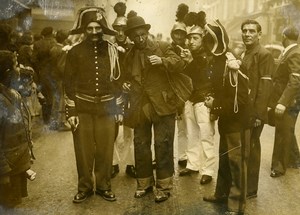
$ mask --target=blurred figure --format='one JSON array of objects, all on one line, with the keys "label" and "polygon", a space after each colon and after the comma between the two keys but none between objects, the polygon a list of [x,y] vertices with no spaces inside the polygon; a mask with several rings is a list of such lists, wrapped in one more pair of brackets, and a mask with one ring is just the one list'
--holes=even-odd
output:
[{"label": "blurred figure", "polygon": [[50,56],[50,50],[56,45],[56,41],[53,34],[53,27],[45,27],[41,32],[43,39],[34,42],[33,48],[33,52],[32,57],[34,65],[34,69],[38,76],[38,82],[37,84],[41,86],[41,92],[45,98],[41,98],[40,100],[42,107],[42,114],[44,123],[48,125],[50,121],[52,110],[53,93],[55,90],[55,83],[52,76],[53,71],[53,67]]},{"label": "blurred figure", "polygon": [[30,131],[30,124],[31,116],[25,104],[23,103],[21,95],[14,89],[12,87],[14,81],[20,77],[16,67],[17,63],[16,57],[12,52],[6,51],[0,51],[0,129],[1,133],[0,150],[0,205],[5,208],[15,207],[17,205],[21,203],[21,199],[27,196],[27,178],[30,177],[26,172],[27,170],[30,175],[33,172],[29,171],[31,164],[31,159],[30,150],[31,146]]},{"label": "blurred figure", "polygon": [[289,26],[284,29],[282,33],[282,43],[285,48],[281,57],[279,65],[273,76],[273,88],[270,99],[269,105],[275,113],[275,137],[272,158],[271,172],[270,177],[279,177],[285,174],[286,170],[288,167],[289,157],[292,145],[296,142],[295,131],[295,126],[300,108],[300,48],[297,42],[299,36],[299,32],[297,28],[292,26]]}]

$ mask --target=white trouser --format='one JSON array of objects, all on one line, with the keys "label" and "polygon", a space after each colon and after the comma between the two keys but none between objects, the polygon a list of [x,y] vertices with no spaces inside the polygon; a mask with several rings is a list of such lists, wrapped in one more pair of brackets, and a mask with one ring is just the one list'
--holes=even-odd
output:
[{"label": "white trouser", "polygon": [[126,126],[120,126],[119,128],[119,132],[115,142],[114,148],[113,161],[113,165],[119,164],[122,159],[122,163],[123,163],[127,165],[134,165],[134,154],[133,135],[133,129],[130,128]]},{"label": "white trouser", "polygon": [[178,156],[177,156],[179,161],[186,160],[187,160],[186,149],[187,151],[187,136],[186,125],[186,121],[183,112],[177,120],[177,139],[178,152]]},{"label": "white trouser", "polygon": [[184,116],[186,124],[187,144],[187,148],[186,152],[187,158],[187,168],[196,171],[200,170],[200,165],[202,161],[203,164],[201,170],[202,175],[208,175],[212,176],[216,168],[217,155],[217,151],[216,146],[214,139],[215,129],[215,121],[210,121],[210,115],[209,110],[204,104],[204,102],[199,102],[194,105],[189,101],[187,101],[185,107]]}]

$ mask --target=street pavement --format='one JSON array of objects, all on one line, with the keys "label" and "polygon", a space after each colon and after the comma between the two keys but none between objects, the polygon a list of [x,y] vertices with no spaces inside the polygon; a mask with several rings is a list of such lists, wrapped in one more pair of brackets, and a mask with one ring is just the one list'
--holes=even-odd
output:
[{"label": "street pavement", "polygon": [[[226,206],[204,202],[202,199],[204,195],[212,194],[215,188],[216,178],[214,177],[213,182],[207,185],[200,185],[201,173],[179,178],[176,154],[177,144],[175,144],[175,166],[176,172],[174,178],[174,187],[169,200],[158,204],[154,202],[154,195],[150,194],[141,199],[136,199],[133,197],[136,186],[136,181],[125,174],[125,163],[121,164],[120,168],[120,172],[112,181],[112,190],[116,193],[117,201],[113,202],[108,202],[96,195],[92,197],[80,204],[73,204],[72,200],[77,191],[77,176],[73,144],[71,132],[65,132],[49,131],[46,126],[42,126],[39,117],[35,118],[34,133],[34,149],[36,160],[31,168],[37,172],[36,180],[28,182],[29,196],[23,199],[23,203],[13,210],[7,211],[0,210],[0,214],[35,215],[123,215],[211,215],[225,214]],[[284,176],[277,178],[270,178],[270,164],[273,147],[274,133],[274,128],[266,125],[261,136],[262,150],[262,156],[258,197],[247,201],[246,214],[253,215],[281,215],[290,214],[295,215],[300,214],[300,169],[289,169]],[[298,142],[300,142],[300,121],[298,118],[296,129]],[[216,140],[218,143],[218,137],[216,134]]]}]

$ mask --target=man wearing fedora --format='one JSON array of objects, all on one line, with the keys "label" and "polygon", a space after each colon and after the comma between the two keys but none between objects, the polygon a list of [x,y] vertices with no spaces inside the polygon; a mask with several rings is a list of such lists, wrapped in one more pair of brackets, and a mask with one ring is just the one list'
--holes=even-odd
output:
[{"label": "man wearing fedora", "polygon": [[67,97],[75,102],[75,107],[67,103],[66,113],[68,121],[72,128],[78,176],[78,191],[73,200],[74,203],[79,203],[84,201],[94,193],[94,184],[95,186],[95,193],[108,201],[114,201],[117,199],[111,189],[111,181],[112,163],[116,124],[116,120],[121,112],[121,108],[117,104],[117,98],[120,94],[121,90],[118,80],[120,77],[120,72],[116,66],[118,57],[116,47],[109,42],[103,40],[103,34],[115,35],[115,31],[108,27],[103,9],[99,7],[88,7],[80,10],[71,34],[85,33],[86,38],[82,42],[76,45],[68,52],[65,67],[65,89]]},{"label": "man wearing fedora", "polygon": [[204,196],[202,200],[214,203],[227,203],[227,210],[225,214],[232,215],[237,214],[244,214],[246,203],[246,191],[247,187],[246,180],[247,173],[246,164],[247,156],[249,152],[250,135],[249,124],[250,119],[249,114],[248,83],[248,78],[245,73],[245,69],[241,66],[239,61],[229,52],[228,47],[229,40],[226,32],[220,21],[216,20],[205,25],[206,33],[203,39],[206,47],[213,55],[213,61],[211,61],[210,66],[212,73],[212,81],[215,94],[206,98],[205,105],[210,108],[212,113],[219,116],[218,127],[220,136],[219,151],[219,166],[215,191],[213,195],[209,196]]},{"label": "man wearing fedora", "polygon": [[[176,97],[168,81],[167,72],[177,72],[182,70],[184,65],[179,56],[172,51],[170,44],[150,40],[148,36],[151,25],[145,23],[144,19],[136,14],[128,17],[125,33],[135,45],[130,49],[125,57],[125,62],[126,80],[122,87],[128,92],[130,100],[131,125],[134,129],[134,144],[135,160],[137,180],[137,189],[134,195],[135,199],[143,197],[149,192],[153,190],[155,184],[155,202],[162,202],[169,198],[173,182],[174,167],[173,154],[173,143],[175,127],[176,101]],[[152,134],[152,128],[154,132],[156,169],[156,181],[154,177],[152,163],[151,140]]]}]

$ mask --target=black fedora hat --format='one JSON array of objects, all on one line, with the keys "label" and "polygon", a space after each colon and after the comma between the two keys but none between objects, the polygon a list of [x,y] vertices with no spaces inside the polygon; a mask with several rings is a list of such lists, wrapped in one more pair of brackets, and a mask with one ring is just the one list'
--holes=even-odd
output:
[{"label": "black fedora hat", "polygon": [[144,28],[148,30],[152,27],[151,26],[150,24],[146,24],[144,19],[141,17],[136,15],[134,16],[128,17],[127,22],[127,26],[124,33],[128,36],[130,33],[131,32],[135,29],[140,28]]},{"label": "black fedora hat", "polygon": [[224,27],[219,21],[220,20],[215,20],[211,23],[209,23],[205,25],[206,35],[205,33],[204,39],[206,46],[213,55],[218,56],[223,54],[227,51],[229,42],[229,38],[226,31]]},{"label": "black fedora hat", "polygon": [[71,28],[70,34],[77,34],[84,33],[86,26],[91,22],[96,22],[100,24],[103,30],[104,35],[105,34],[112,35],[116,35],[116,31],[109,27],[105,17],[105,11],[103,8],[99,7],[87,7],[83,8],[78,11],[76,20],[72,29]]}]

